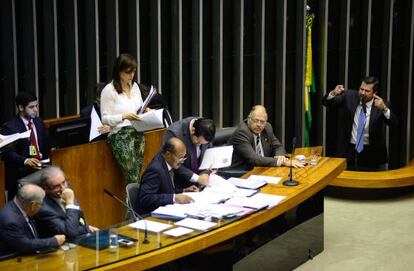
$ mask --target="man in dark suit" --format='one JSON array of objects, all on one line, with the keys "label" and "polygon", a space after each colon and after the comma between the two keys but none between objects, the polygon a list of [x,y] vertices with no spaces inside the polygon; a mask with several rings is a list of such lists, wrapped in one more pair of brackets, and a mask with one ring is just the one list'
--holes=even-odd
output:
[{"label": "man in dark suit", "polygon": [[362,79],[359,91],[355,90],[346,90],[342,85],[338,85],[330,92],[323,97],[322,104],[328,107],[337,107],[342,109],[342,113],[339,127],[340,131],[337,136],[336,156],[347,158],[348,169],[361,170],[376,170],[385,169],[385,165],[388,160],[384,132],[384,124],[391,126],[397,126],[398,122],[396,117],[390,108],[390,103],[378,96],[379,82],[377,78],[370,76]]},{"label": "man in dark suit", "polygon": [[48,238],[39,238],[35,222],[31,219],[39,210],[42,204],[45,194],[45,192],[38,186],[31,184],[26,184],[19,189],[15,198],[7,203],[0,211],[0,256],[11,254],[31,253],[45,251],[56,248],[65,242],[65,235],[55,235]]},{"label": "man in dark suit", "polygon": [[88,225],[83,213],[78,204],[73,190],[69,188],[63,171],[58,166],[50,166],[42,170],[41,179],[41,187],[45,190],[46,194],[42,207],[35,217],[38,224],[39,234],[43,237],[48,237],[57,234],[65,234],[69,238],[73,238],[81,234],[97,231],[98,229],[92,226]]},{"label": "man in dark suit", "polygon": [[192,202],[192,198],[186,195],[182,194],[182,192],[194,192],[199,190],[194,184],[182,189],[175,186],[175,180],[184,177],[177,172],[186,159],[186,148],[183,142],[179,139],[175,137],[172,137],[163,145],[160,152],[154,158],[144,173],[142,179],[139,190],[139,206],[135,206],[134,210],[138,210],[138,213],[143,214],[149,213],[160,206],[176,203],[183,204]]},{"label": "man in dark suit", "polygon": [[17,187],[16,181],[21,178],[39,169],[42,164],[41,160],[48,159],[50,151],[47,135],[47,131],[42,120],[38,116],[38,103],[37,98],[34,94],[26,92],[19,92],[16,97],[16,103],[18,111],[17,116],[3,124],[1,132],[6,135],[25,132],[32,129],[31,135],[29,139],[21,139],[3,149],[2,157],[5,162],[6,180],[6,188],[8,192],[8,199],[11,200],[16,193]]},{"label": "man in dark suit", "polygon": [[184,176],[183,183],[177,185],[180,187],[184,187],[188,186],[192,183],[198,183],[201,185],[208,185],[209,175],[208,171],[199,172],[198,168],[202,161],[206,149],[210,147],[215,135],[215,127],[214,122],[210,119],[195,117],[187,117],[185,119],[175,122],[169,127],[164,136],[164,143],[168,141],[172,137],[176,137],[182,140],[186,146],[187,156],[183,166],[178,169],[178,173]]},{"label": "man in dark suit", "polygon": [[[229,145],[233,145],[233,152],[231,169],[244,170],[250,170],[256,166],[267,166],[271,167],[278,166],[290,166],[290,160],[285,157],[286,153],[285,148],[275,136],[271,124],[267,122],[268,118],[267,112],[264,106],[260,105],[256,105],[252,109],[246,119],[242,121],[237,129],[228,141]],[[302,164],[295,160],[292,161],[292,166],[297,167],[302,167]]]}]

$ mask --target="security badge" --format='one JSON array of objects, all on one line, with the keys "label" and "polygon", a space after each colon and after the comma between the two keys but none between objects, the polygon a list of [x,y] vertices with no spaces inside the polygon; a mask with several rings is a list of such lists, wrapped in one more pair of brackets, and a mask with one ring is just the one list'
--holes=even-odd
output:
[{"label": "security badge", "polygon": [[33,145],[30,145],[29,148],[29,155],[32,156],[36,156],[38,155],[36,149],[37,148]]},{"label": "security badge", "polygon": [[85,220],[81,217],[79,220],[79,222],[81,225],[85,225]]}]

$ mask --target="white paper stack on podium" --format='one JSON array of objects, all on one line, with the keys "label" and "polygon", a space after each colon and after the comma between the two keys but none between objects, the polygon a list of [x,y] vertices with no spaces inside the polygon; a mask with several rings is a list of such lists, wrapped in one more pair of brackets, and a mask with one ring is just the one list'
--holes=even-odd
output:
[{"label": "white paper stack on podium", "polygon": [[142,132],[156,129],[163,128],[164,127],[163,120],[163,110],[165,109],[160,109],[156,110],[151,110],[143,114],[139,114],[140,120],[138,121],[131,121],[132,126],[139,132]]}]

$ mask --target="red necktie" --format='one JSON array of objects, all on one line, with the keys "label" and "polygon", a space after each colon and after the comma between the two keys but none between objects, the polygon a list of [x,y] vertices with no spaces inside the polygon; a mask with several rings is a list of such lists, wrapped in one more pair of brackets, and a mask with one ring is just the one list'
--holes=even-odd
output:
[{"label": "red necktie", "polygon": [[30,140],[29,155],[34,158],[40,159],[40,155],[37,141],[36,136],[35,134],[32,120],[30,120],[28,124],[28,127],[30,131],[31,129]]}]

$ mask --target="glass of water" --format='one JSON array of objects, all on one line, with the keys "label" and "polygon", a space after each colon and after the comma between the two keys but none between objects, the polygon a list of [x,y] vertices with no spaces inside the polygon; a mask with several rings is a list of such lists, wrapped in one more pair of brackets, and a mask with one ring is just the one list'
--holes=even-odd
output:
[{"label": "glass of water", "polygon": [[116,230],[117,229],[110,229],[109,232],[109,248],[112,252],[113,251],[117,250],[119,246],[118,241],[118,234]]}]

